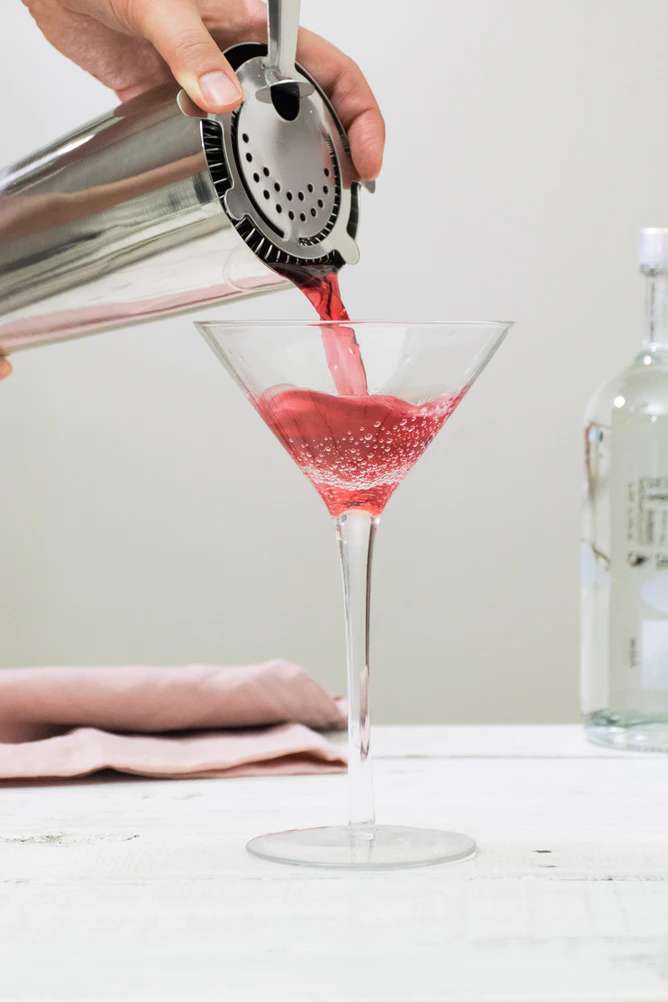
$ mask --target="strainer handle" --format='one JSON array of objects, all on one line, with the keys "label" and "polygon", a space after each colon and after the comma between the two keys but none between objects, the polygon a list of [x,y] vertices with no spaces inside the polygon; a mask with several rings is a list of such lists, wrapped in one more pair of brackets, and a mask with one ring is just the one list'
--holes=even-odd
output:
[{"label": "strainer handle", "polygon": [[268,0],[268,46],[267,67],[276,77],[276,81],[293,79],[296,75],[295,63],[300,14],[300,0]]}]

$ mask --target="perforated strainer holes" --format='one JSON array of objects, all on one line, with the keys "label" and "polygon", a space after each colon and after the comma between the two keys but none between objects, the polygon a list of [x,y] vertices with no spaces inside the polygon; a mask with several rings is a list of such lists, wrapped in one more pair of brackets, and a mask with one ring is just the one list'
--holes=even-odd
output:
[{"label": "perforated strainer holes", "polygon": [[[232,115],[231,140],[234,145],[234,157],[229,168],[226,162],[222,131],[219,123],[206,120],[201,125],[202,139],[210,174],[218,195],[226,209],[225,195],[230,188],[236,188],[238,200],[246,193],[249,210],[239,217],[230,216],[239,235],[251,249],[270,265],[279,268],[299,264],[328,268],[340,266],[339,252],[335,249],[322,255],[318,247],[337,224],[341,202],[338,189],[339,177],[333,141],[324,135],[322,149],[315,148],[303,161],[294,155],[294,149],[286,150],[279,144],[271,148],[261,145],[259,134],[250,122],[239,117],[255,108],[248,105]],[[321,189],[324,183],[329,185],[326,193]]]},{"label": "perforated strainer holes", "polygon": [[[277,200],[273,203],[273,192],[272,195],[272,207],[278,215],[285,211],[290,222],[296,219],[303,223],[310,219],[317,220],[321,211],[328,211],[323,197],[316,197],[316,187],[314,182],[307,182],[302,190],[296,192],[286,189],[283,193],[288,204],[296,199],[302,204],[303,211],[296,213],[288,207],[283,207]],[[276,180],[272,185],[273,191],[278,194],[282,191],[281,184]],[[324,195],[329,194],[329,187],[324,185]],[[266,189],[263,193],[265,199],[267,199]],[[267,177],[267,170],[265,167],[264,172]],[[330,171],[326,168],[328,177]]]},{"label": "perforated strainer holes", "polygon": [[[335,225],[340,201],[337,194],[338,176],[332,144],[325,136],[323,147],[301,160],[279,143],[273,149],[262,143],[260,134],[248,119],[238,118],[247,112],[256,110],[254,106],[238,113],[233,121],[233,140],[236,144],[236,163],[249,199],[249,213],[237,227],[240,233],[248,231],[244,238],[254,250],[259,248],[264,259],[294,256],[298,246],[312,248],[321,243]],[[234,133],[234,120],[239,131]]]},{"label": "perforated strainer holes", "polygon": [[[317,198],[315,194],[316,188],[315,183],[310,181],[304,184],[303,189],[295,192],[288,189],[284,189],[282,183],[273,176],[271,169],[267,165],[252,172],[252,181],[258,186],[257,197],[262,196],[261,200],[264,210],[270,214],[266,217],[271,224],[272,214],[277,225],[279,216],[286,215],[292,223],[297,219],[303,224],[310,219],[316,221],[321,210],[326,210],[326,205],[322,198]],[[296,199],[301,203],[300,208],[304,210],[297,213],[282,203],[283,196],[289,204]],[[253,153],[248,148],[243,155],[246,162],[251,164],[258,153]],[[246,143],[250,141],[247,133],[242,133],[240,137],[242,142]]]},{"label": "perforated strainer holes", "polygon": [[329,190],[328,186],[324,184],[323,188],[323,192],[326,196],[328,194]]}]

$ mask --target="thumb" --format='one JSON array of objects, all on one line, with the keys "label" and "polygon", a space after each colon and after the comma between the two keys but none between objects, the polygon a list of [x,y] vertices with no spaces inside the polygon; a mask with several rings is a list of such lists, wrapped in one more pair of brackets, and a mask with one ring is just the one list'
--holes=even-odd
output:
[{"label": "thumb", "polygon": [[244,96],[235,73],[206,27],[193,0],[161,0],[160,4],[151,0],[140,0],[133,9],[135,26],[147,40],[151,42],[168,65],[174,76],[195,103],[205,111],[220,113],[231,110],[239,105]]},{"label": "thumb", "polygon": [[9,376],[12,371],[12,367],[9,361],[5,357],[0,356],[0,380],[4,379],[5,377]]}]

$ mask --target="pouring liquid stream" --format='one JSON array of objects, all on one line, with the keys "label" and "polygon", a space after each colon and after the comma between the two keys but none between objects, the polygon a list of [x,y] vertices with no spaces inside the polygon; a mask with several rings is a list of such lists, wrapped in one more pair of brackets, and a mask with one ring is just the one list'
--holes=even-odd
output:
[{"label": "pouring liquid stream", "polygon": [[[363,396],[367,394],[367,379],[359,347],[353,329],[342,324],[322,325],[322,339],[328,365],[338,393],[342,396]],[[345,321],[350,319],[342,299],[337,272],[333,271],[323,275],[312,275],[306,272],[294,277],[293,281],[313,306],[322,321]]]}]

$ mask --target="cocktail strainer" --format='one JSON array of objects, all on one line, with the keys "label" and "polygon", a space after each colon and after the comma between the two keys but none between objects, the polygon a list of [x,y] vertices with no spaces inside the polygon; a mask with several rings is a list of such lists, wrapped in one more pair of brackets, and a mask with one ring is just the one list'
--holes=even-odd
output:
[{"label": "cocktail strainer", "polygon": [[204,147],[212,179],[224,209],[247,244],[268,264],[276,269],[320,266],[335,269],[358,260],[359,252],[355,242],[358,215],[356,182],[346,133],[326,95],[304,69],[295,65],[300,0],[269,0],[269,47],[242,44],[225,53],[236,71],[246,97],[240,108],[229,116],[204,115],[181,91],[178,102],[185,113],[201,118]]},{"label": "cocktail strainer", "polygon": [[0,172],[0,353],[86,334],[288,286],[285,278],[299,279],[298,271],[334,270],[359,258],[355,240],[358,218],[358,189],[345,130],[319,83],[295,62],[300,0],[268,0],[268,45],[244,43],[225,52],[241,83],[245,98],[238,110],[222,115],[207,115],[171,82],[135,98]]}]

